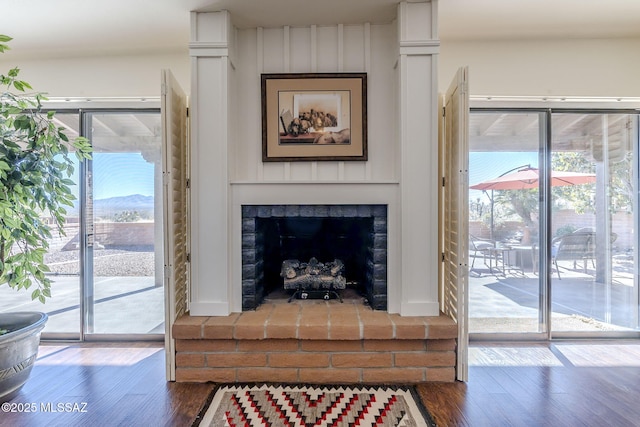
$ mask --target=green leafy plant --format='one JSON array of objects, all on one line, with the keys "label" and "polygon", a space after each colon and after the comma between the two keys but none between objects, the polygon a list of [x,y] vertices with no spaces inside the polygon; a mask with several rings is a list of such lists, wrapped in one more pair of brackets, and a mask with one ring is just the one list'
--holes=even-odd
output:
[{"label": "green leafy plant", "polygon": [[142,218],[139,212],[137,211],[123,211],[114,215],[113,220],[115,222],[134,222],[138,221]]},{"label": "green leafy plant", "polygon": [[[46,275],[49,269],[44,260],[54,228],[63,235],[66,211],[65,206],[73,206],[74,197],[70,187],[75,184],[70,178],[74,169],[73,154],[81,161],[91,158],[91,146],[88,139],[80,137],[70,142],[62,127],[57,126],[54,120],[55,111],[43,111],[42,101],[46,100],[45,94],[26,92],[34,90],[28,82],[19,79],[19,68],[13,68],[5,74],[0,74],[0,286],[5,284],[17,290],[31,290],[31,297],[44,303],[51,295],[51,281]],[[11,37],[0,35],[0,53],[6,51]]]}]

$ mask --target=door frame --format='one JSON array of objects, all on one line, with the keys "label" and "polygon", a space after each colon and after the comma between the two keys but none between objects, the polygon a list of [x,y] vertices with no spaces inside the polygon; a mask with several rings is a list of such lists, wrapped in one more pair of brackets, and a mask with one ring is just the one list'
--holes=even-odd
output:
[{"label": "door frame", "polygon": [[[93,295],[87,291],[88,285],[93,278],[92,248],[89,242],[92,238],[93,230],[86,221],[89,191],[92,186],[87,181],[92,179],[92,160],[87,160],[79,165],[78,183],[79,191],[79,216],[80,220],[79,229],[79,294],[79,332],[43,332],[42,337],[46,340],[63,340],[84,342],[101,341],[161,341],[165,338],[163,333],[145,334],[93,333],[86,331],[93,306]],[[97,100],[90,102],[79,102],[70,107],[68,102],[53,101],[45,103],[43,111],[55,110],[57,114],[77,114],[79,135],[90,139],[91,114],[146,113],[156,113],[160,116],[160,105],[159,100],[145,100],[142,106],[142,102],[124,101]],[[161,308],[164,313],[164,307]]]},{"label": "door frame", "polygon": [[[640,127],[640,114],[638,109],[620,108],[595,108],[587,106],[561,108],[544,106],[519,107],[509,102],[507,106],[498,105],[494,106],[474,106],[470,108],[470,114],[495,112],[508,113],[539,113],[541,118],[540,123],[539,167],[541,172],[540,189],[540,208],[539,212],[543,213],[539,220],[540,240],[539,238],[540,252],[538,264],[539,278],[539,332],[507,333],[469,333],[469,341],[509,341],[518,340],[549,341],[555,339],[595,338],[640,338],[640,331],[613,331],[597,332],[553,331],[552,322],[552,262],[551,249],[552,223],[551,183],[548,171],[551,171],[551,159],[553,138],[553,114],[571,113],[582,114],[628,114],[635,115],[638,121],[636,133]],[[640,138],[637,134],[633,137],[637,144],[634,153],[634,182],[639,183],[640,151],[639,142]],[[637,269],[640,249],[640,233],[636,234],[635,264]],[[634,224],[639,225],[639,203],[637,195],[634,204]],[[635,290],[636,312],[636,317],[640,316],[640,297],[637,285]],[[491,104],[484,100],[479,104]]]}]

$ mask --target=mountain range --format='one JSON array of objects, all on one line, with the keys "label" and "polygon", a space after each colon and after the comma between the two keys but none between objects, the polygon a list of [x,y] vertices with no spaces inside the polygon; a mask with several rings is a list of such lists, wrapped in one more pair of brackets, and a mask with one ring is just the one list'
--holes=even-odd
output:
[{"label": "mountain range", "polygon": [[95,216],[103,216],[124,211],[138,211],[139,213],[148,212],[152,213],[154,209],[154,196],[146,196],[138,194],[133,195],[120,196],[102,199],[98,199],[93,202]]},{"label": "mountain range", "polygon": [[[108,217],[118,213],[129,211],[131,212],[136,211],[142,216],[152,217],[154,210],[154,196],[146,196],[138,194],[133,195],[119,196],[101,199],[97,199],[93,201],[93,209],[95,217]],[[74,208],[68,210],[68,214],[79,212],[79,201],[76,199]]]}]

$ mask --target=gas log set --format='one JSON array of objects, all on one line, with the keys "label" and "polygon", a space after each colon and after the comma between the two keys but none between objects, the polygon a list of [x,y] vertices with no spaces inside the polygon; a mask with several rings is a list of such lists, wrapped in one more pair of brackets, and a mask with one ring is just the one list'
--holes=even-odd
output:
[{"label": "gas log set", "polygon": [[323,263],[313,257],[307,262],[301,262],[296,259],[290,259],[283,261],[280,275],[283,279],[285,290],[295,291],[288,300],[290,301],[294,298],[299,298],[303,299],[312,298],[322,298],[327,300],[334,296],[342,301],[342,299],[336,290],[342,290],[346,288],[346,280],[344,276],[344,264],[341,260],[337,259],[331,262]]}]

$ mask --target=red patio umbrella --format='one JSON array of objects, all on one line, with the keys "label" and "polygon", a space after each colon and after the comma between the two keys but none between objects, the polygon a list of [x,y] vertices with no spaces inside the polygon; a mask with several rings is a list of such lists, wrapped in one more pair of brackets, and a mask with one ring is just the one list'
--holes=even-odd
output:
[{"label": "red patio umbrella", "polygon": [[[471,189],[482,190],[514,190],[538,188],[539,176],[539,171],[537,168],[525,167],[514,172],[506,174],[497,178],[476,184],[470,187]],[[557,186],[574,185],[592,183],[596,181],[596,174],[561,171],[551,171],[551,186]]]},{"label": "red patio umbrella", "polygon": [[[511,190],[534,189],[539,187],[539,170],[530,166],[517,167],[514,173],[510,171],[494,179],[485,181],[469,187],[472,189],[483,190],[490,200],[491,212],[490,227],[491,239],[494,240],[494,203],[493,190]],[[596,181],[596,174],[561,171],[551,171],[551,185],[556,186],[577,185],[581,184],[592,183]]]}]

